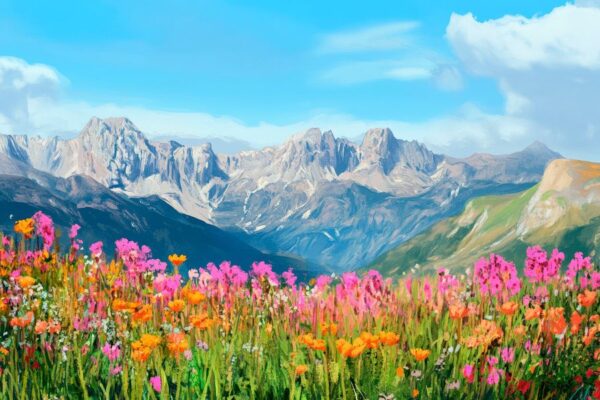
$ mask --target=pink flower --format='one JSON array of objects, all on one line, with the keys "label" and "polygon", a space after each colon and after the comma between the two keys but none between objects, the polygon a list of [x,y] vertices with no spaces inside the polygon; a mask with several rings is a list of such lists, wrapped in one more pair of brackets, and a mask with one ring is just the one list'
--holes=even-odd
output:
[{"label": "pink flower", "polygon": [[44,249],[49,251],[54,241],[55,233],[54,226],[53,222],[51,218],[40,211],[38,211],[32,217],[35,222],[36,234],[41,236],[43,241]]},{"label": "pink flower", "polygon": [[111,346],[108,342],[102,347],[102,351],[105,356],[112,362],[116,361],[120,356],[121,352],[120,347],[116,344]]},{"label": "pink flower", "polygon": [[122,370],[122,366],[120,364],[119,366],[115,366],[115,367],[110,369],[110,374],[114,376],[114,375],[118,375]]},{"label": "pink flower", "polygon": [[160,376],[154,376],[149,379],[149,381],[153,389],[157,392],[161,392],[162,388],[162,384]]},{"label": "pink flower", "polygon": [[282,276],[285,280],[287,285],[291,287],[293,287],[294,286],[297,279],[296,275],[293,273],[292,268],[289,268],[288,270],[282,273]]},{"label": "pink flower", "polygon": [[462,372],[464,377],[467,381],[469,383],[473,383],[474,379],[474,369],[473,365],[468,364],[466,365],[465,365]]},{"label": "pink flower", "polygon": [[521,282],[518,276],[514,263],[508,262],[500,256],[492,253],[488,259],[482,258],[475,263],[474,276],[475,282],[479,289],[482,296],[488,295],[496,297],[505,296],[505,294],[511,295],[515,295],[521,290]]},{"label": "pink flower", "polygon": [[101,240],[90,245],[89,249],[93,257],[98,257],[102,254],[103,242],[102,244]]},{"label": "pink flower", "polygon": [[499,372],[497,371],[499,370],[494,367],[492,368],[491,368],[488,375],[487,380],[488,385],[495,385],[499,382],[500,376]]},{"label": "pink flower", "polygon": [[331,277],[327,275],[321,275],[317,277],[315,286],[318,290],[322,290],[326,288],[332,281]]},{"label": "pink flower", "polygon": [[525,262],[524,274],[529,280],[531,282],[547,283],[557,276],[565,256],[564,253],[558,251],[558,249],[554,249],[549,260],[546,252],[539,246],[536,246],[527,248],[527,258]]},{"label": "pink flower", "polygon": [[502,360],[506,363],[510,363],[514,361],[515,352],[513,348],[508,347],[504,347],[501,351],[501,356]]},{"label": "pink flower", "polygon": [[77,236],[78,232],[78,231],[81,227],[80,225],[76,224],[75,224],[71,226],[69,233],[69,237],[71,240],[75,238]]}]

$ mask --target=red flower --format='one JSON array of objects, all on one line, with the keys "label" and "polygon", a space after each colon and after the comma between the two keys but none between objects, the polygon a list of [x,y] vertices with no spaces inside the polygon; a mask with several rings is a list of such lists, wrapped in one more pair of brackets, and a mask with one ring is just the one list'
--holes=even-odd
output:
[{"label": "red flower", "polygon": [[527,393],[531,386],[531,382],[529,381],[524,380],[520,380],[517,385],[517,390],[521,392],[521,393],[525,395]]},{"label": "red flower", "polygon": [[583,383],[583,379],[582,376],[578,375],[577,375],[574,379],[577,384],[580,385]]},{"label": "red flower", "polygon": [[586,370],[586,377],[587,379],[591,378],[593,374],[593,370],[591,368],[588,368],[587,372]]}]

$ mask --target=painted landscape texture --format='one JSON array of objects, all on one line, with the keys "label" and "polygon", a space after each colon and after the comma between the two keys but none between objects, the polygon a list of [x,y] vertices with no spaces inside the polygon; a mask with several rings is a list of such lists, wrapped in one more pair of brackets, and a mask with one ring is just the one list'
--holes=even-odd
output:
[{"label": "painted landscape texture", "polygon": [[71,246],[60,250],[53,221],[40,211],[30,218],[16,222],[13,232],[4,232],[0,253],[0,397],[9,399],[100,398],[150,399],[185,398],[394,399],[417,398],[600,399],[600,321],[597,292],[600,287],[600,273],[588,257],[578,252],[570,261],[560,251],[531,247],[515,263],[493,254],[476,262],[465,274],[455,276],[443,268],[431,277],[391,280],[373,269],[362,274],[322,275],[300,284],[292,270],[277,275],[268,264],[256,262],[246,271],[227,262],[198,269],[186,268],[186,255],[171,254],[168,262],[152,258],[150,248],[124,239],[111,243],[97,242],[85,249],[77,237],[81,227],[74,225],[67,233]]}]

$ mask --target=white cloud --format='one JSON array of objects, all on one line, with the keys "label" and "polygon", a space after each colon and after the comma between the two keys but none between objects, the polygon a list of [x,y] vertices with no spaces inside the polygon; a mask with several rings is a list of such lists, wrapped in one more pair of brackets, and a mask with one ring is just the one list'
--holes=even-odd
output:
[{"label": "white cloud", "polygon": [[12,57],[0,57],[0,129],[7,129],[11,127],[22,129],[28,129],[30,114],[31,103],[37,99],[54,98],[57,94],[61,80],[57,72],[49,66],[38,64],[29,64],[20,59]]},{"label": "white cloud", "polygon": [[583,6],[580,2],[557,7],[546,14],[529,18],[508,15],[500,18],[486,21],[478,21],[472,14],[460,15],[453,14],[446,31],[449,42],[467,70],[496,79],[505,98],[505,116],[529,121],[538,130],[531,133],[557,150],[571,156],[599,160],[596,150],[600,144],[600,114],[597,109],[600,99],[600,10],[587,0]]},{"label": "white cloud", "polygon": [[[82,101],[66,100],[54,95],[60,90],[58,73],[48,66],[32,66],[21,60],[17,60],[21,70],[44,71],[37,77],[33,74],[21,79],[30,83],[50,81],[42,85],[43,91],[30,91],[26,98],[26,112],[22,119],[7,118],[8,112],[0,112],[0,132],[5,133],[52,135],[72,135],[77,133],[93,115],[102,118],[117,116],[127,116],[144,132],[152,137],[180,137],[191,143],[197,138],[217,137],[221,138],[228,137],[248,142],[257,147],[271,145],[283,142],[293,134],[314,127],[332,131],[338,136],[353,138],[359,137],[367,130],[374,127],[390,127],[398,137],[423,141],[434,148],[455,155],[465,155],[477,150],[499,152],[512,150],[516,145],[527,144],[527,132],[531,130],[527,122],[518,118],[484,114],[473,106],[466,107],[455,116],[446,116],[422,123],[409,123],[397,120],[363,120],[350,115],[327,111],[316,112],[305,120],[283,124],[264,122],[251,126],[230,116],[216,116],[200,112],[173,112],[119,104],[105,104],[95,105]],[[10,85],[0,84],[0,98],[9,103],[12,95],[23,99],[22,91],[15,92]],[[409,71],[403,74],[414,75],[420,71]],[[498,136],[502,138],[501,142],[497,141]]]},{"label": "white cloud", "polygon": [[485,74],[493,74],[500,70],[530,70],[537,67],[554,68],[573,67],[594,70],[600,68],[600,9],[579,6],[569,4],[556,8],[546,15],[530,18],[508,15],[498,19],[480,22],[470,13],[463,15],[452,14],[447,30],[447,37],[458,55],[472,70]]},{"label": "white cloud", "polygon": [[317,50],[322,53],[346,53],[370,51],[382,51],[399,49],[407,46],[411,41],[408,34],[419,27],[419,23],[414,21],[399,21],[390,23],[371,26],[349,31],[338,32],[323,36],[318,46]]}]

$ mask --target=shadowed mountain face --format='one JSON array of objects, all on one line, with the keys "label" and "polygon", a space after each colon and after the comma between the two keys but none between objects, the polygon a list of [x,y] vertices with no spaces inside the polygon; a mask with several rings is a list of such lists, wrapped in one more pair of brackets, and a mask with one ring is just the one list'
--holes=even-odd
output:
[{"label": "shadowed mountain face", "polygon": [[150,246],[154,256],[166,260],[168,255],[175,252],[186,254],[189,260],[185,267],[205,266],[209,262],[217,263],[227,260],[248,269],[254,261],[264,260],[273,264],[275,269],[281,272],[291,266],[302,276],[310,275],[304,262],[296,259],[264,254],[233,235],[189,216],[179,213],[157,196],[142,198],[130,198],[107,189],[90,178],[77,175],[66,179],[56,178],[37,172],[24,173],[29,176],[0,175],[0,231],[12,233],[12,225],[16,220],[29,217],[39,210],[49,215],[62,232],[61,243],[68,244],[67,232],[70,226],[76,223],[82,226],[78,237],[83,239],[85,248],[97,240],[103,241],[105,251],[110,255],[115,241],[123,237]]},{"label": "shadowed mountain face", "polygon": [[[381,256],[370,265],[388,275],[397,275],[407,271],[430,272],[440,266],[461,270],[471,266],[479,258],[492,252],[500,254],[520,264],[526,247],[539,244],[550,250],[555,247],[564,251],[568,260],[578,250],[597,258],[600,247],[600,164],[563,159],[554,161],[549,164],[540,183],[525,191],[503,196],[486,196],[470,200],[462,213],[442,221],[415,237]],[[418,264],[418,270],[413,268]]]},{"label": "shadowed mountain face", "polygon": [[87,175],[106,187],[131,196],[158,196],[180,212],[232,232],[261,250],[294,254],[316,264],[338,270],[352,269],[371,261],[385,251],[414,236],[442,218],[459,211],[473,195],[506,193],[530,186],[539,180],[546,164],[560,155],[537,143],[520,152],[503,156],[479,154],[461,160],[434,153],[418,142],[396,139],[389,129],[372,129],[366,133],[360,145],[314,128],[294,136],[280,146],[228,155],[216,155],[210,144],[185,146],[175,142],[161,143],[149,141],[127,118],[101,119],[93,118],[77,137],[69,140],[20,136],[0,136],[0,155],[63,179],[73,175]]}]

